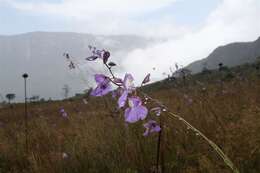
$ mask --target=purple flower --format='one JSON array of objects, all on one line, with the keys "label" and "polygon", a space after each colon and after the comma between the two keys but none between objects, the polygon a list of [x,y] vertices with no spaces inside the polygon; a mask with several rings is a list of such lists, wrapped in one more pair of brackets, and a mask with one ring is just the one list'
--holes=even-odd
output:
[{"label": "purple flower", "polygon": [[112,93],[112,97],[114,100],[117,96],[117,90],[113,90]]},{"label": "purple flower", "polygon": [[128,91],[126,90],[124,90],[122,94],[119,98],[118,100],[118,104],[119,108],[124,107],[125,104],[127,100],[128,95]]},{"label": "purple flower", "polygon": [[92,89],[91,95],[94,96],[102,96],[107,94],[112,91],[112,89],[109,78],[106,76],[102,74],[96,74],[95,76],[95,80],[98,85],[97,86],[93,91]]},{"label": "purple flower", "polygon": [[159,125],[158,125],[156,121],[152,120],[149,120],[148,122],[143,125],[146,129],[146,130],[143,134],[144,136],[148,136],[150,133],[157,132],[161,131],[161,129]]},{"label": "purple flower", "polygon": [[104,50],[100,50],[95,47],[93,47],[89,45],[90,46],[88,46],[91,52],[92,52],[92,56],[86,58],[86,60],[90,61],[94,61],[99,58],[100,59],[102,59],[105,65],[107,61],[110,56],[110,53],[109,52]]},{"label": "purple flower", "polygon": [[136,97],[132,97],[128,98],[129,108],[126,108],[125,113],[125,121],[129,123],[132,123],[136,122],[140,120],[144,120],[146,118],[148,111],[146,107],[142,106],[142,102],[140,98],[135,96]]},{"label": "purple flower", "polygon": [[132,92],[135,88],[133,82],[134,80],[131,74],[126,74],[124,78],[122,86],[123,86],[123,91],[118,101],[118,104],[119,108],[124,107],[125,104],[127,100],[128,94]]},{"label": "purple flower", "polygon": [[112,98],[114,98],[114,99],[119,96],[123,93],[123,89],[120,87],[118,87],[118,88],[112,91]]},{"label": "purple flower", "polygon": [[132,91],[135,89],[133,81],[134,81],[134,79],[132,75],[127,73],[127,75],[126,73],[123,81],[123,86],[125,90]]},{"label": "purple flower", "polygon": [[64,108],[61,108],[60,111],[62,117],[67,118],[68,116],[68,115]]}]

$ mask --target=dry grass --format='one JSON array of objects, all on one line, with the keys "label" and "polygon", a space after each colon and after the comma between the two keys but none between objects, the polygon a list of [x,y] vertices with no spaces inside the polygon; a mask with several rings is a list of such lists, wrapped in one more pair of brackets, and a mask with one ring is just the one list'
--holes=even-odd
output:
[{"label": "dry grass", "polygon": [[[25,153],[24,116],[22,104],[15,104],[12,108],[8,106],[0,110],[0,172],[29,173],[57,173],[61,172],[74,173],[92,172],[121,173],[144,173],[153,172],[156,160],[157,134],[144,138],[142,134],[144,130],[141,122],[133,125],[125,125],[121,112],[113,113],[115,101],[91,98],[86,106],[81,99],[40,103],[30,103],[29,108],[29,152]],[[172,111],[181,115],[202,132],[221,147],[242,173],[260,173],[260,78],[248,66],[249,70],[234,70],[235,78],[230,78],[225,74],[196,75],[184,83],[183,81],[158,83],[145,88],[146,92],[165,103]],[[177,120],[171,120],[165,112],[162,116],[165,123],[163,137],[163,164],[165,172],[188,173],[229,173],[229,169],[207,143],[183,125]],[[68,119],[62,117],[58,111],[62,107],[68,112]],[[68,158],[63,158],[63,153],[67,153]],[[226,77],[223,83],[217,81]],[[148,103],[149,107],[153,106],[153,103]]]}]

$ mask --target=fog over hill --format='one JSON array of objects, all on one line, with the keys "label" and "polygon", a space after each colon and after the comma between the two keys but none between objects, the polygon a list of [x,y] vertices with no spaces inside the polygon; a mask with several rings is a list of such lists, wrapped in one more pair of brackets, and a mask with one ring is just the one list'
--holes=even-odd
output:
[{"label": "fog over hill", "polygon": [[[111,53],[111,60],[119,64],[124,64],[132,62],[131,57],[125,58],[128,54],[137,50],[144,50],[152,47],[162,41],[133,35],[108,36],[85,34],[76,33],[50,32],[34,32],[24,34],[8,36],[0,36],[0,102],[2,99],[1,95],[4,96],[8,93],[16,93],[18,102],[23,99],[23,81],[22,74],[26,72],[29,76],[28,83],[29,97],[36,95],[40,95],[40,97],[58,99],[63,98],[64,94],[62,88],[66,83],[70,88],[69,96],[82,92],[93,84],[93,74],[96,72],[104,72],[104,68],[99,62],[88,62],[84,59],[91,54],[87,46],[92,45],[102,49],[108,49]],[[253,62],[256,58],[260,56],[260,37],[254,42],[233,43],[216,48],[207,58],[194,62],[186,67],[194,73],[200,72],[205,66],[210,69],[217,68],[219,63],[229,66],[234,66],[249,62]],[[81,70],[69,70],[68,63],[63,55],[66,51],[74,57]],[[121,74],[126,70],[119,67],[115,67],[116,72]],[[146,62],[140,60],[139,65],[135,67],[139,73],[138,69],[141,70],[139,66]],[[146,74],[140,74],[142,77]]]},{"label": "fog over hill", "polygon": [[260,36],[258,39],[252,42],[241,42],[233,43],[223,46],[221,46],[215,49],[209,56],[204,59],[196,61],[187,66],[187,68],[191,70],[193,73],[197,73],[201,71],[205,66],[209,69],[214,69],[218,68],[218,64],[221,63],[224,65],[231,67],[239,65],[246,63],[251,63],[255,61],[257,57],[260,57]]},{"label": "fog over hill", "polygon": [[[104,48],[109,50],[113,56],[111,57],[118,63],[120,63],[121,57],[136,48],[144,48],[149,45],[154,44],[152,40],[132,35],[112,36],[107,36],[73,33],[59,33],[37,32],[23,34],[10,36],[0,36],[0,92],[4,97],[6,93],[16,93],[18,101],[23,98],[23,83],[22,74],[25,72],[29,74],[28,84],[29,96],[35,95],[39,95],[48,99],[49,97],[56,98],[62,98],[63,94],[62,89],[65,84],[68,84],[71,90],[70,96],[78,92],[81,92],[89,86],[87,83],[90,76],[88,73],[90,73],[93,66],[92,64],[81,66],[83,71],[70,71],[68,68],[68,64],[63,56],[63,52],[69,52],[73,57],[77,57],[76,61],[80,64],[84,62],[86,65],[84,58],[91,55],[87,45],[92,45],[100,48]],[[95,69],[99,71],[103,69]],[[0,96],[0,101],[2,100]]]}]

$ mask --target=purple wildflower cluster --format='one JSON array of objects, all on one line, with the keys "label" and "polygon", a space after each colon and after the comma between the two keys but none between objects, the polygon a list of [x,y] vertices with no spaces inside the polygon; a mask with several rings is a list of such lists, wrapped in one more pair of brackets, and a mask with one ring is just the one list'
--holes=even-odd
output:
[{"label": "purple wildflower cluster", "polygon": [[68,115],[64,108],[61,108],[60,111],[60,113],[63,118],[67,118],[68,116]]},{"label": "purple wildflower cluster", "polygon": [[[124,118],[127,123],[134,123],[146,119],[148,115],[148,111],[147,107],[143,105],[142,99],[137,94],[137,88],[134,84],[134,79],[132,75],[128,73],[125,74],[124,78],[119,78],[115,76],[111,68],[117,65],[113,62],[108,62],[110,55],[109,51],[103,50],[99,50],[94,47],[90,46],[89,47],[93,55],[85,59],[89,61],[94,61],[100,59],[102,60],[104,64],[110,72],[111,76],[109,76],[102,74],[95,74],[95,80],[97,84],[96,88],[92,90],[90,94],[97,97],[103,96],[112,93],[113,98],[118,98],[117,105],[119,109],[124,109]],[[148,120],[148,122],[144,124],[145,130],[144,137],[153,132],[159,132],[161,129],[157,122],[153,120]],[[151,109],[151,113],[155,113],[158,116],[160,116],[161,112],[160,106],[155,108]],[[149,82],[150,80],[150,73],[144,79],[141,86]],[[116,89],[113,88],[113,85],[116,86]]]},{"label": "purple wildflower cluster", "polygon": [[[93,55],[85,59],[88,61],[102,60],[104,65],[106,66],[109,71],[111,76],[109,76],[102,74],[95,74],[95,80],[97,84],[96,88],[91,91],[90,95],[99,97],[112,93],[113,98],[118,98],[117,104],[119,109],[124,109],[124,118],[127,123],[134,123],[143,120],[147,118],[149,112],[158,116],[160,116],[162,112],[166,112],[167,111],[171,118],[176,118],[187,126],[187,129],[191,129],[196,135],[201,137],[208,142],[211,147],[222,157],[224,161],[234,172],[239,173],[238,169],[234,165],[232,162],[216,144],[210,140],[201,132],[180,116],[168,111],[166,107],[159,101],[152,98],[142,92],[141,92],[145,97],[144,106],[141,97],[138,96],[138,91],[133,82],[134,80],[133,76],[129,73],[125,74],[124,78],[119,78],[114,75],[112,68],[117,65],[113,62],[108,62],[110,55],[109,51],[103,50],[99,50],[95,47],[89,46],[89,48]],[[159,172],[159,166],[160,144],[162,128],[162,124],[160,121],[160,125],[154,120],[149,119],[146,123],[142,124],[146,130],[142,135],[147,136],[152,133],[156,132],[160,132],[158,136],[157,151],[157,172]],[[75,65],[70,56],[66,52],[65,56],[69,64],[70,69],[78,68],[76,63]],[[160,106],[153,108],[149,111],[145,105],[149,99]],[[184,99],[186,100],[188,104],[192,104],[193,100],[188,95],[184,95]],[[68,115],[62,107],[60,110],[61,116],[67,119]],[[149,82],[150,80],[150,73],[144,79],[141,86]],[[63,153],[62,156],[64,159],[68,157],[67,153]],[[180,70],[178,64],[175,65],[176,70]],[[206,93],[206,89],[203,85],[202,91]],[[117,87],[115,90],[113,87],[113,85]],[[155,68],[152,69],[155,70]]]}]

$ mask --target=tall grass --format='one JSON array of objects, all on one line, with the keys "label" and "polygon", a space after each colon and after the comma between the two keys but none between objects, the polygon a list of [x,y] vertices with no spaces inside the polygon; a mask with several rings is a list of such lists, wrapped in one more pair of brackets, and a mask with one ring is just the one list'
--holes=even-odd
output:
[{"label": "tall grass", "polygon": [[[146,138],[141,135],[144,131],[141,124],[126,125],[122,116],[123,112],[116,113],[106,110],[115,104],[115,100],[108,99],[108,103],[104,99],[94,98],[89,98],[89,104],[84,104],[81,99],[74,99],[62,101],[31,103],[29,107],[29,136],[28,140],[29,150],[27,155],[25,148],[25,139],[23,117],[23,104],[14,104],[13,108],[7,107],[0,109],[0,172],[53,173],[65,172],[69,173],[84,172],[139,173],[154,172],[156,168],[157,133]],[[242,173],[260,173],[260,96],[260,79],[252,68],[247,67],[243,69],[234,69],[235,78],[225,79],[225,74],[214,73],[207,76],[201,74],[191,77],[184,85],[181,80],[174,83],[165,81],[145,87],[144,91],[154,98],[158,98],[173,111],[192,124],[210,139],[216,143],[230,158]],[[164,172],[196,173],[194,172],[227,173],[231,171],[216,154],[213,149],[186,125],[179,123],[180,120],[163,115],[164,123],[162,141]],[[62,106],[68,114],[68,118],[63,118],[58,111]],[[147,106],[153,107],[155,103],[150,102]],[[63,157],[65,152],[68,157]],[[224,82],[219,84],[220,79]],[[188,96],[192,101],[187,100]]]}]

